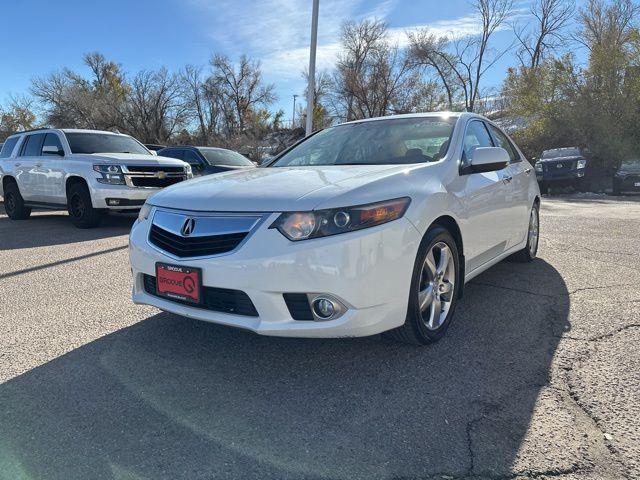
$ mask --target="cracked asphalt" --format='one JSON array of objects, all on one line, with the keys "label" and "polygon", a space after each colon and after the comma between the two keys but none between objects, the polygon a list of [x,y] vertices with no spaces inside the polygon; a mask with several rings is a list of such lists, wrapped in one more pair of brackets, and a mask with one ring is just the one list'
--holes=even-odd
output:
[{"label": "cracked asphalt", "polygon": [[382,337],[339,340],[316,340],[271,338],[190,320],[132,304],[126,244],[132,217],[110,217],[102,228],[84,232],[72,227],[63,213],[37,213],[29,221],[11,222],[0,212],[0,479],[202,479],[225,478],[288,479],[517,479],[534,478],[601,479],[640,478],[640,197],[587,196],[546,197],[542,203],[540,258],[528,265],[504,262],[470,282],[445,340],[423,349],[394,343]]}]

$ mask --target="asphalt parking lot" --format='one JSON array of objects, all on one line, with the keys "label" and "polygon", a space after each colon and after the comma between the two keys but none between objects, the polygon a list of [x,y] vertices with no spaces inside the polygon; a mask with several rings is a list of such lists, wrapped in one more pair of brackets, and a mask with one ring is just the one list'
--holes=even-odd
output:
[{"label": "asphalt parking lot", "polygon": [[99,230],[73,229],[64,213],[36,213],[30,221],[12,222],[0,213],[0,479],[207,479],[218,478],[295,479],[563,478],[570,479],[640,478],[640,197],[569,196],[542,201],[540,258],[528,265],[503,262],[470,283],[446,339],[426,349],[398,344],[379,337],[338,340],[316,340],[271,338],[182,318],[131,304],[127,243],[132,217],[110,217]]}]

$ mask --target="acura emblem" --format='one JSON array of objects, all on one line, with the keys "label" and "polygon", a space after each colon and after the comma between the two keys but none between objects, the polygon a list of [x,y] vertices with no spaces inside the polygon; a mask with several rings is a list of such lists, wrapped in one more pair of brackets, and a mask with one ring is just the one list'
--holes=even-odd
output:
[{"label": "acura emblem", "polygon": [[188,236],[192,234],[195,228],[195,219],[190,217],[185,220],[181,230],[181,234],[184,236]]}]

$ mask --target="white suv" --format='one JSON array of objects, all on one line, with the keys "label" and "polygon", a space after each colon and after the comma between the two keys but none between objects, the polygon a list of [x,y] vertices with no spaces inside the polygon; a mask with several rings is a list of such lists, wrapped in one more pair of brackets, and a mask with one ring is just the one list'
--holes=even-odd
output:
[{"label": "white suv", "polygon": [[538,247],[538,212],[540,196],[533,168],[502,130],[485,118],[468,112],[404,115],[353,122],[322,130],[280,154],[267,168],[235,170],[170,187],[153,196],[141,210],[130,236],[130,256],[134,278],[133,301],[189,317],[238,327],[269,335],[319,337],[345,337],[370,335],[393,329],[396,338],[420,344],[435,341],[446,332],[465,282],[510,255],[522,261],[533,261]]},{"label": "white suv", "polygon": [[148,197],[159,189],[182,181],[192,176],[191,169],[188,164],[179,160],[155,156],[139,142],[130,136],[103,131],[64,129],[39,129],[11,135],[5,142],[0,153],[0,193],[4,198],[4,204],[7,215],[13,220],[27,219],[33,207],[58,209],[67,208],[72,221],[79,228],[96,227],[107,211],[139,210]]}]

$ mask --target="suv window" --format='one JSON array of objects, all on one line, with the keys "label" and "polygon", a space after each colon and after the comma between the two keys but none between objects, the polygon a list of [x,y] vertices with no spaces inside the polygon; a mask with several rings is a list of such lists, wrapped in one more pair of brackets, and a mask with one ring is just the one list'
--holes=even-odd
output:
[{"label": "suv window", "polygon": [[183,150],[181,149],[163,149],[159,151],[158,150],[158,155],[161,156],[182,160],[183,156]]},{"label": "suv window", "polygon": [[508,152],[510,159],[511,163],[522,161],[519,155],[505,134],[492,125],[490,127],[494,137],[498,145],[497,146],[504,148]]},{"label": "suv window", "polygon": [[56,147],[59,151],[63,151],[63,148],[61,143],[57,135],[53,133],[47,133],[44,140],[42,147],[48,146],[52,146]]},{"label": "suv window", "polygon": [[20,156],[40,156],[42,144],[44,139],[45,135],[44,133],[28,135],[24,143]]},{"label": "suv window", "polygon": [[196,152],[195,152],[191,150],[184,150],[184,152],[183,161],[184,161],[192,165],[196,165],[200,166],[202,165],[202,161]]},{"label": "suv window", "polygon": [[484,122],[477,120],[469,122],[465,133],[463,149],[463,165],[466,165],[472,157],[473,152],[476,148],[483,147],[493,147],[493,142]]},{"label": "suv window", "polygon": [[8,158],[11,154],[20,137],[16,136],[17,137],[12,137],[6,140],[4,144],[0,153],[0,158]]}]

